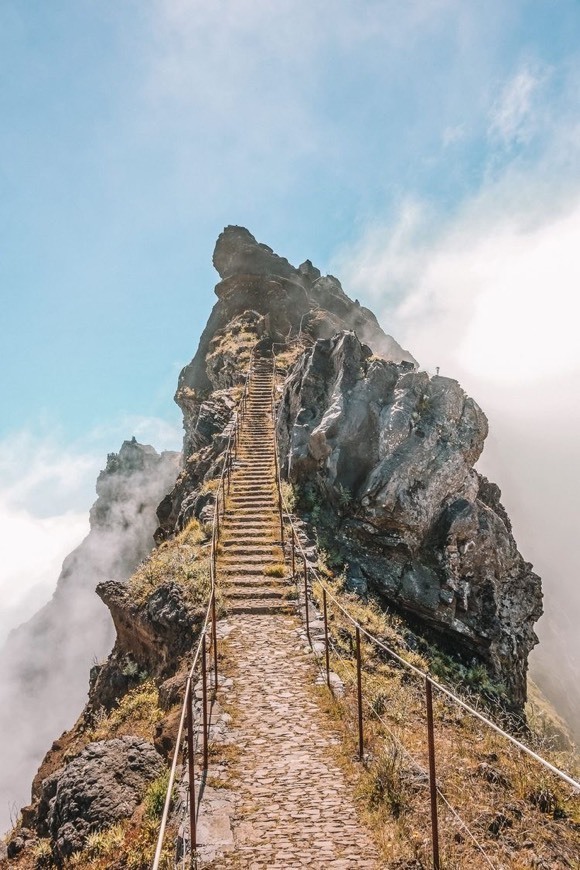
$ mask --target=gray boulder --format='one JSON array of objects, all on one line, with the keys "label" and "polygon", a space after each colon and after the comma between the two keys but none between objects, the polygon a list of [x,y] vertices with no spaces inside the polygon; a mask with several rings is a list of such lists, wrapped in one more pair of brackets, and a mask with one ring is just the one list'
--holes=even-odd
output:
[{"label": "gray boulder", "polygon": [[106,741],[90,743],[75,759],[43,781],[39,815],[39,830],[51,837],[55,851],[61,857],[66,857],[83,847],[89,833],[109,827],[121,819],[131,816],[141,799],[148,784],[161,773],[164,767],[162,760],[151,744],[137,737],[127,736]]}]

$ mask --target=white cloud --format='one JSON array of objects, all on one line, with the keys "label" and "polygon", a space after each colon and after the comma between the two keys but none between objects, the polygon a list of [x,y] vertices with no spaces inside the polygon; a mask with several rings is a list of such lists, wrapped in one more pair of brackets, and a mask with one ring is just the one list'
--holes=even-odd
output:
[{"label": "white cloud", "polygon": [[[500,485],[523,557],[532,560],[543,579],[546,615],[537,630],[543,640],[532,659],[546,681],[555,673],[564,690],[552,684],[552,696],[574,720],[580,715],[580,697],[574,663],[579,655],[580,590],[576,581],[577,498],[580,487],[577,435],[580,425],[580,344],[576,336],[580,314],[578,240],[580,236],[580,178],[565,191],[558,185],[547,186],[545,176],[510,171],[445,221],[417,201],[406,204],[393,227],[372,227],[358,247],[345,253],[336,273],[345,277],[344,285],[361,298],[372,296],[381,323],[431,372],[441,365],[442,374],[457,378],[483,408],[490,420],[490,435],[479,467]],[[561,131],[552,154],[571,133],[569,127]]]},{"label": "white cloud", "polygon": [[89,530],[88,509],[94,498],[94,483],[99,465],[96,456],[64,448],[53,435],[40,438],[24,431],[6,436],[0,443],[0,550],[2,557],[0,568],[0,595],[3,605],[0,620],[0,644],[9,631],[36,612],[52,596],[64,557],[78,545]]},{"label": "white cloud", "polygon": [[444,147],[448,147],[465,139],[467,134],[465,124],[458,124],[456,125],[447,127],[443,130],[442,139]]},{"label": "white cloud", "polygon": [[29,508],[35,515],[40,516],[87,505],[87,500],[94,491],[94,482],[99,466],[99,457],[77,449],[64,448],[56,435],[49,434],[39,437],[23,430],[6,436],[0,442],[0,495],[7,505]]},{"label": "white cloud", "polygon": [[529,141],[532,135],[537,122],[534,115],[538,108],[539,91],[546,78],[547,73],[529,65],[524,65],[503,87],[490,112],[489,134],[492,139],[496,139],[506,146]]},{"label": "white cloud", "polygon": [[0,645],[10,630],[35,613],[51,596],[54,591],[63,560],[81,541],[89,530],[89,508],[96,498],[95,484],[98,473],[105,465],[107,451],[120,449],[122,441],[134,435],[142,443],[150,443],[158,450],[180,450],[182,435],[181,428],[156,417],[126,416],[113,423],[95,429],[86,435],[82,444],[63,445],[58,433],[47,433],[40,437],[24,431],[13,433],[0,440],[0,551],[2,558],[0,565],[0,599],[3,603],[0,619]]},{"label": "white cloud", "polygon": [[[580,366],[580,346],[577,340],[577,324],[580,317],[580,302],[577,289],[580,285],[580,264],[577,254],[577,241],[580,236],[580,201],[569,214],[553,216],[542,225],[531,228],[522,226],[518,216],[494,217],[485,229],[478,221],[466,223],[462,214],[430,247],[420,249],[416,257],[412,252],[413,238],[406,236],[406,253],[399,247],[388,251],[399,275],[404,274],[405,262],[412,264],[407,296],[394,313],[399,332],[424,364],[432,368],[438,363],[488,381],[505,384],[523,384],[552,376]],[[442,347],[440,335],[447,335],[451,341]]]},{"label": "white cloud", "polygon": [[14,507],[0,496],[0,551],[2,555],[2,570],[0,576],[0,597],[3,605],[0,614],[0,646],[9,631],[30,617],[49,600],[55,588],[63,560],[81,541],[89,531],[88,512],[67,512],[61,515],[39,518],[26,509]]}]

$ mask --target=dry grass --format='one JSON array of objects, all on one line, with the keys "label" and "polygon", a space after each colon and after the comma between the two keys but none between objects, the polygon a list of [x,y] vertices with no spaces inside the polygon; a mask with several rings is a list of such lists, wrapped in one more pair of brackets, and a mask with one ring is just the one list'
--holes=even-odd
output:
[{"label": "dry grass", "polygon": [[113,709],[108,715],[103,712],[96,719],[95,726],[85,734],[89,741],[98,741],[126,735],[135,735],[153,742],[156,725],[165,715],[158,705],[158,690],[152,680],[147,680],[125,694],[118,706]]},{"label": "dry grass", "polygon": [[[137,818],[132,821],[127,820],[108,829],[90,834],[82,851],[75,852],[63,865],[64,870],[76,870],[81,867],[90,870],[138,870],[150,870],[155,851],[159,824],[157,819]],[[172,870],[175,866],[173,854],[174,831],[168,830],[160,866],[161,870]]]},{"label": "dry grass", "polygon": [[266,576],[280,578],[285,576],[286,572],[286,566],[282,563],[273,563],[275,564],[267,565],[264,569],[264,573]]},{"label": "dry grass", "polygon": [[[352,625],[331,606],[330,629],[335,651],[330,664],[345,684],[345,697],[336,700],[325,689],[319,692],[320,703],[336,723],[343,737],[338,752],[343,767],[356,781],[356,793],[364,815],[375,832],[388,868],[397,866],[396,861],[417,861],[416,867],[430,867],[431,861],[427,741],[424,688],[422,681],[400,667],[383,662],[368,642],[362,644],[365,748],[365,764],[354,764],[358,749],[356,719],[356,671]],[[495,868],[571,868],[580,869],[580,795],[456,704],[435,694],[434,701],[437,777],[439,789],[467,825]],[[439,816],[443,867],[447,869],[490,867],[468,833],[440,797]],[[396,621],[338,590],[340,584],[335,584],[337,598],[373,634],[390,638],[389,643],[402,653],[402,637],[393,638],[397,633]],[[551,762],[578,777],[578,758],[572,752],[549,753],[542,737],[529,736],[535,748],[539,740]],[[414,653],[405,652],[405,657],[424,670],[427,663]]]},{"label": "dry grass", "polygon": [[183,587],[190,602],[201,610],[206,604],[210,588],[209,561],[209,545],[206,532],[199,522],[194,519],[188,525],[174,540],[165,543],[155,550],[151,554],[139,567],[129,581],[129,590],[136,603],[144,603],[160,584],[170,579]]}]

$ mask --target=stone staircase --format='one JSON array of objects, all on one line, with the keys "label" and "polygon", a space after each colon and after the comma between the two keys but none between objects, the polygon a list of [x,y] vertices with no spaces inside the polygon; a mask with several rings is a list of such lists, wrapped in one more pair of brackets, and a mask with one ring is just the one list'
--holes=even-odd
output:
[{"label": "stone staircase", "polygon": [[272,407],[272,391],[273,383],[272,356],[255,355],[244,418],[241,429],[236,461],[232,472],[229,493],[227,497],[217,562],[217,572],[229,614],[274,614],[294,612],[290,597],[292,588],[283,577],[269,576],[268,570],[275,572],[274,566],[282,566],[284,561],[280,538],[280,531],[276,485]]}]

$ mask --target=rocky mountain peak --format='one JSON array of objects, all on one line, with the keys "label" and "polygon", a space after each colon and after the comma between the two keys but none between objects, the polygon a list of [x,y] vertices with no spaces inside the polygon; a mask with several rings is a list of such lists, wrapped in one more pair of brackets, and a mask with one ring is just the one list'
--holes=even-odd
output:
[{"label": "rocky mountain peak", "polygon": [[379,324],[373,313],[348,296],[335,276],[323,276],[309,259],[296,268],[259,241],[245,228],[229,226],[218,238],[213,261],[222,279],[215,289],[218,299],[192,363],[182,371],[176,398],[184,413],[186,466],[175,488],[159,509],[161,538],[204,510],[203,482],[220,447],[220,433],[234,410],[229,392],[244,375],[252,348],[261,336],[272,342],[287,368],[277,421],[281,466],[298,491],[316,492],[321,537],[328,536],[338,562],[347,566],[353,587],[372,592],[438,638],[438,642],[469,660],[484,661],[496,681],[504,686],[512,709],[521,710],[526,697],[527,655],[537,641],[532,626],[542,613],[540,581],[518,551],[497,487],[479,476],[475,468],[489,430],[485,414],[454,378],[431,377]]},{"label": "rocky mountain peak", "polygon": [[275,254],[269,246],[258,242],[252,234],[244,227],[230,225],[226,227],[217,239],[213,255],[213,264],[221,279],[226,279],[236,275],[265,275],[276,276],[290,279],[299,277],[299,273],[286,259]]}]

